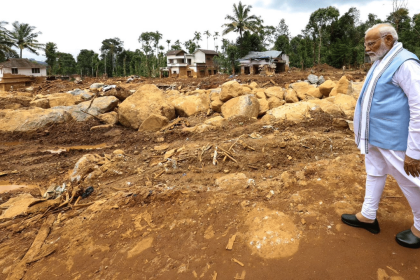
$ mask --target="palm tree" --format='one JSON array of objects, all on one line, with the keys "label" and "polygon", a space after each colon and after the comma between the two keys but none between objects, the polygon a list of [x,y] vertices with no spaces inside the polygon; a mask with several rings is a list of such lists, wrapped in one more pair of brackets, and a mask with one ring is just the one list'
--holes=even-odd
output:
[{"label": "palm tree", "polygon": [[233,16],[228,15],[224,18],[232,22],[225,24],[221,26],[226,28],[223,31],[223,36],[233,31],[235,32],[239,32],[241,38],[244,31],[249,30],[255,32],[257,31],[262,22],[260,18],[254,15],[249,15],[250,11],[252,7],[251,5],[243,5],[240,0],[238,5],[233,4],[233,12],[234,12]]},{"label": "palm tree", "polygon": [[194,37],[193,41],[197,41],[197,48],[200,48],[199,41],[201,41],[201,33],[196,31],[195,33],[194,31]]},{"label": "palm tree", "polygon": [[3,25],[9,24],[7,23],[9,22],[1,21],[0,22],[0,59],[4,59],[6,58],[11,54],[16,54],[14,50],[11,48],[13,45],[13,40],[12,42],[8,31]]},{"label": "palm tree", "polygon": [[209,31],[208,29],[207,32],[206,30],[203,34],[207,37],[207,50],[208,48],[208,38],[212,36],[210,32]]},{"label": "palm tree", "polygon": [[168,43],[168,52],[169,50],[169,46],[171,42],[172,41],[168,39],[169,40],[166,40],[167,45]]},{"label": "palm tree", "polygon": [[44,44],[38,43],[37,36],[43,33],[33,31],[37,28],[25,23],[20,23],[16,21],[12,24],[13,30],[9,32],[12,41],[14,46],[20,49],[20,58],[22,58],[22,53],[23,49],[28,49],[30,52],[38,55],[37,50],[44,48]]},{"label": "palm tree", "polygon": [[214,46],[216,50],[216,41],[219,36],[219,32],[215,32],[213,36],[214,40]]}]

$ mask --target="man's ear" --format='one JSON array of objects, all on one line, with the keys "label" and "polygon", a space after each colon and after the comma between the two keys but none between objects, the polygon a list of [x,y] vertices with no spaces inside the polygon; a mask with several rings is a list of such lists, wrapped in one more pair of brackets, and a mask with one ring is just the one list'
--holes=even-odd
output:
[{"label": "man's ear", "polygon": [[391,34],[387,34],[389,35],[386,35],[384,39],[385,43],[388,47],[391,47],[394,43],[394,39],[392,35]]}]

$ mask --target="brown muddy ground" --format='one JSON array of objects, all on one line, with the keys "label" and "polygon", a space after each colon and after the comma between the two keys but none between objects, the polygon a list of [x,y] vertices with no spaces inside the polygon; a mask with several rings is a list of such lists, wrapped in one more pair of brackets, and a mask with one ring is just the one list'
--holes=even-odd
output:
[{"label": "brown muddy ground", "polygon": [[[236,119],[220,129],[200,134],[183,132],[181,127],[162,133],[144,134],[119,126],[108,130],[91,132],[90,128],[98,123],[70,124],[57,125],[31,134],[14,133],[0,135],[0,171],[8,173],[0,178],[0,187],[11,185],[30,185],[31,187],[0,192],[1,204],[22,193],[29,193],[40,198],[38,186],[43,190],[53,183],[69,182],[69,174],[78,160],[85,154],[110,154],[118,148],[125,152],[124,160],[112,165],[116,172],[108,172],[100,178],[88,183],[82,183],[80,187],[94,186],[95,190],[90,197],[81,200],[80,204],[95,203],[85,208],[65,207],[17,217],[13,220],[0,225],[0,279],[13,279],[14,272],[25,271],[23,279],[311,279],[419,279],[420,251],[400,247],[394,240],[397,233],[410,227],[412,223],[411,211],[395,181],[390,176],[379,210],[378,217],[382,231],[377,235],[344,225],[340,222],[340,214],[359,212],[364,194],[364,160],[356,148],[351,130],[333,127],[331,117],[319,112],[313,112],[312,117],[301,124],[282,123],[267,127],[255,120]],[[55,220],[38,257],[22,268],[17,265],[27,252],[46,220],[53,215]],[[239,139],[243,141],[235,143],[232,154],[237,162],[219,156],[217,165],[213,165],[214,147],[228,149]],[[176,157],[176,167],[161,163],[166,150],[184,148]],[[216,179],[234,173],[243,173],[248,178],[216,186]],[[200,123],[207,118],[204,114],[187,119],[192,125]],[[229,241],[234,235],[232,250],[226,250]],[[249,136],[254,132],[262,137],[254,139]],[[205,146],[212,147],[203,153]]]}]

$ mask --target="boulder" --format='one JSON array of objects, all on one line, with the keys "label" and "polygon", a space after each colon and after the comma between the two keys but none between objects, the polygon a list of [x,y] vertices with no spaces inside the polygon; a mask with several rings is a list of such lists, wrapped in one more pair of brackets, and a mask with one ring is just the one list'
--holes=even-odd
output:
[{"label": "boulder", "polygon": [[336,104],[341,110],[345,111],[354,110],[356,105],[356,100],[351,96],[344,94],[339,94],[335,97],[334,104]]},{"label": "boulder", "polygon": [[256,89],[258,90],[254,90],[253,93],[258,99],[262,99],[265,98],[263,99],[267,98],[266,94],[265,93],[265,89]]},{"label": "boulder", "polygon": [[307,94],[308,95],[318,99],[323,97],[322,93],[320,92],[319,88],[313,88],[309,90]]},{"label": "boulder", "polygon": [[96,98],[93,102],[89,101],[86,101],[79,104],[80,109],[84,111],[88,110],[87,112],[95,116],[106,113],[111,111],[118,105],[119,101],[116,97],[112,96],[104,96],[106,97],[102,97]]},{"label": "boulder", "polygon": [[91,85],[90,88],[91,89],[98,89],[103,87],[105,85],[102,83],[95,83]]},{"label": "boulder", "polygon": [[327,80],[318,87],[320,91],[323,96],[329,96],[332,90],[336,85],[333,81],[329,80]]},{"label": "boulder", "polygon": [[325,82],[325,78],[322,76],[320,76],[318,80],[318,85],[320,85],[324,83]]},{"label": "boulder", "polygon": [[233,174],[229,174],[221,177],[215,180],[215,184],[220,188],[225,189],[233,189],[231,190],[238,189],[245,189],[248,185],[248,180],[247,176],[243,173],[235,173]]},{"label": "boulder", "polygon": [[258,116],[263,116],[270,108],[269,109],[269,104],[266,98],[261,98],[263,99],[258,99],[259,105],[259,111]]},{"label": "boulder", "polygon": [[257,98],[253,95],[246,95],[244,96],[237,97],[228,101],[223,105],[221,109],[223,116],[227,119],[231,117],[238,116],[242,116],[250,118],[254,117],[258,117],[259,111],[259,103]]},{"label": "boulder", "polygon": [[114,96],[120,100],[120,101],[124,101],[127,98],[132,95],[131,91],[122,87],[118,86],[111,88],[111,89],[101,93],[101,96]]},{"label": "boulder", "polygon": [[330,96],[334,96],[338,94],[342,94],[351,95],[352,91],[352,87],[350,82],[347,80],[346,76],[342,76],[341,78],[334,89],[331,91]]},{"label": "boulder", "polygon": [[281,100],[278,98],[274,96],[267,99],[269,107],[269,109],[272,109],[283,105],[287,102],[283,100]]},{"label": "boulder", "polygon": [[223,102],[225,102],[233,98],[243,95],[244,88],[237,82],[235,81],[230,81],[225,83],[221,86],[220,100]]},{"label": "boulder", "polygon": [[359,97],[363,87],[364,83],[365,82],[354,82],[350,85],[352,85],[352,91],[351,95],[357,100]]},{"label": "boulder", "polygon": [[83,180],[87,175],[96,169],[98,169],[98,164],[104,164],[104,158],[96,154],[86,154],[77,161],[71,174],[70,177],[71,182],[79,182]]},{"label": "boulder", "polygon": [[218,94],[212,94],[211,97],[211,101],[210,108],[215,112],[221,112],[221,108],[224,103],[220,100],[220,95]]},{"label": "boulder", "polygon": [[258,88],[258,84],[255,82],[251,82],[249,86],[253,89],[254,89]]},{"label": "boulder", "polygon": [[0,131],[9,132],[24,132],[35,131],[38,129],[53,125],[54,124],[63,123],[71,120],[71,115],[66,111],[62,109],[51,108],[51,109],[32,108],[28,110],[0,110]]},{"label": "boulder", "polygon": [[266,93],[267,98],[274,96],[282,100],[284,99],[284,89],[283,89],[280,87],[270,87],[265,90],[265,95]]},{"label": "boulder", "polygon": [[20,106],[22,107],[29,107],[32,100],[32,97],[22,96],[23,95],[8,94],[0,95],[0,109],[6,108],[5,106],[13,103],[22,105]]},{"label": "boulder", "polygon": [[297,95],[297,97],[301,100],[306,100],[308,95],[308,92],[314,89],[314,86],[306,82],[297,82],[299,83],[295,83],[291,84],[291,86],[295,91]]},{"label": "boulder", "polygon": [[48,95],[47,94],[47,98],[49,102],[49,105],[52,109],[52,107],[65,106],[71,106],[76,104],[80,99],[81,98],[76,95],[73,95],[69,93],[57,93]]},{"label": "boulder", "polygon": [[205,121],[204,124],[210,125],[212,126],[219,127],[224,126],[227,122],[227,120],[221,116],[217,116],[212,118],[211,118]]},{"label": "boulder", "polygon": [[118,123],[118,115],[115,111],[99,115],[98,118],[107,124],[114,125]]},{"label": "boulder", "polygon": [[163,92],[154,85],[147,84],[139,87],[135,93],[122,102],[119,106],[119,121],[122,125],[136,129],[138,129],[144,120],[153,114],[163,116],[170,120],[175,119],[175,110],[173,106],[167,103],[164,97]]},{"label": "boulder", "polygon": [[317,107],[317,105],[313,103],[305,102],[297,102],[299,103],[288,104],[269,110],[266,114],[262,119],[263,123],[269,124],[273,122],[283,121],[285,120],[297,122],[301,122],[307,118],[310,118],[310,112],[311,108]]},{"label": "boulder", "polygon": [[286,93],[285,94],[285,99],[286,103],[295,103],[299,101],[299,99],[298,99],[296,91],[293,89],[288,89]]},{"label": "boulder", "polygon": [[314,75],[315,74],[310,74],[307,78],[308,81],[312,84],[317,84],[319,80],[318,76]]},{"label": "boulder", "polygon": [[315,99],[310,101],[310,102],[319,105],[322,110],[323,111],[328,114],[335,117],[340,116],[342,115],[342,111],[339,106],[325,99],[320,100],[318,99]]},{"label": "boulder", "polygon": [[161,115],[156,114],[152,114],[142,122],[139,128],[139,131],[157,131],[169,124],[169,120],[165,117]]},{"label": "boulder", "polygon": [[210,104],[210,101],[207,95],[203,94],[196,94],[198,95],[193,95],[180,97],[172,101],[172,105],[175,109],[177,115],[183,117],[189,117],[197,114],[201,112],[207,112],[209,108]]},{"label": "boulder", "polygon": [[37,99],[30,102],[30,106],[33,107],[37,107],[41,108],[46,109],[50,108],[49,101],[47,98],[40,98],[42,99]]}]

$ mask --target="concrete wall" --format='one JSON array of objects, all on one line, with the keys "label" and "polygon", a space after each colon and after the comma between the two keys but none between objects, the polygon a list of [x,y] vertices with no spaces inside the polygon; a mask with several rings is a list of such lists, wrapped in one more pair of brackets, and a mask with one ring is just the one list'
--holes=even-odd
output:
[{"label": "concrete wall", "polygon": [[206,63],[206,60],[205,53],[204,53],[201,51],[197,51],[195,54],[195,63]]},{"label": "concrete wall", "polygon": [[[40,68],[40,73],[32,73],[32,68],[19,68],[18,70],[18,74],[20,75],[24,75],[38,77],[42,77],[47,75],[46,70],[46,68]],[[3,74],[8,73],[12,74],[12,68],[3,68],[0,74],[0,77],[3,77]]]}]

